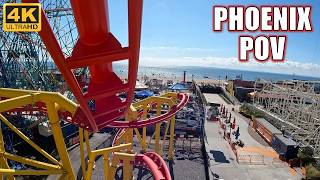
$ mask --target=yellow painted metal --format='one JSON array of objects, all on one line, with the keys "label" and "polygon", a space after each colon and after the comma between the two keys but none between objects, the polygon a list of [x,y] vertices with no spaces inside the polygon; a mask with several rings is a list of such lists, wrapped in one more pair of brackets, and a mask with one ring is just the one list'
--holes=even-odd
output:
[{"label": "yellow painted metal", "polygon": [[174,153],[174,138],[175,134],[174,131],[175,121],[175,117],[174,115],[171,119],[170,124],[170,133],[169,142],[168,155],[168,159],[172,161],[173,161]]},{"label": "yellow painted metal", "polygon": [[20,176],[31,175],[37,176],[42,175],[61,174],[63,174],[64,173],[62,169],[60,170],[22,170],[6,169],[0,169],[0,173],[6,174],[9,175],[16,175]]},{"label": "yellow painted metal", "polygon": [[[155,133],[154,131],[155,135],[155,152],[159,154],[161,154],[160,149],[160,132],[161,122],[156,124]],[[157,108],[156,115],[159,116],[161,115],[162,107],[161,109],[161,104],[159,104],[161,103],[157,104]]]},{"label": "yellow painted metal", "polygon": [[80,152],[81,164],[82,176],[85,177],[86,171],[86,163],[85,159],[84,146],[84,138],[83,129],[79,128],[79,138]]},{"label": "yellow painted metal", "polygon": [[[29,103],[36,102],[37,99],[43,101],[41,102],[46,102],[50,101],[55,102],[60,105],[63,109],[61,109],[69,112],[72,114],[74,114],[76,110],[78,105],[72,101],[66,98],[62,95],[60,93],[52,92],[40,91],[26,90],[16,89],[4,88],[0,88],[0,97],[15,98],[15,97],[26,96],[32,96],[34,97],[32,101]],[[3,99],[0,104],[0,108],[2,105],[1,105],[3,101]],[[18,107],[18,104],[16,104],[15,107]],[[3,110],[0,111],[1,112],[3,112]]]},{"label": "yellow painted metal", "polygon": [[103,155],[104,167],[104,172],[105,180],[107,180],[108,174],[110,170],[110,169],[109,154],[105,154]]},{"label": "yellow painted metal", "polygon": [[54,102],[59,105],[59,109],[58,110],[63,112],[65,111],[69,112],[73,115],[75,113],[78,106],[77,104],[70,100],[66,98],[62,95],[59,93],[48,93],[46,94],[41,94],[42,99],[45,99],[47,103],[48,102]]},{"label": "yellow painted metal", "polygon": [[1,114],[0,115],[0,120],[5,124],[21,138],[31,146],[44,156],[48,159],[55,164],[60,165],[60,163],[54,158],[52,156],[42,149],[26,136],[18,129],[13,125]]},{"label": "yellow painted metal", "polygon": [[[142,150],[145,151],[147,150],[147,144],[146,140],[147,142],[146,137],[147,139],[146,131],[146,127],[143,127],[142,130]],[[148,111],[146,107],[144,110],[143,108],[143,111],[142,118],[145,119],[147,118]]]},{"label": "yellow painted metal", "polygon": [[111,152],[116,152],[130,148],[131,144],[132,143],[126,143],[128,144],[123,144],[116,146],[114,146],[106,148],[96,150],[92,151],[92,154],[95,156],[106,154],[113,153]]},{"label": "yellow painted metal", "polygon": [[117,152],[121,150],[128,149],[131,147],[131,143],[128,144],[123,144],[116,146],[106,148],[95,150],[92,151],[90,149],[86,151],[91,151],[91,152],[89,156],[89,159],[87,171],[85,175],[85,179],[87,180],[91,179],[92,174],[95,160],[96,156],[101,155],[103,155],[104,158],[106,158],[104,162],[108,164],[104,164],[104,170],[105,174],[109,174],[104,176],[109,177],[109,175],[110,171],[106,171],[110,169],[109,166],[109,161],[107,157],[113,152]]},{"label": "yellow painted metal", "polygon": [[18,97],[8,99],[4,100],[1,101],[0,106],[0,112],[4,112],[9,110],[12,109],[22,106],[24,106],[28,104],[33,104],[35,102],[39,101],[40,94],[38,93],[33,93],[35,94],[31,94]]},{"label": "yellow painted metal", "polygon": [[[0,96],[8,98],[0,101],[0,112],[4,112],[13,109],[38,102],[44,102],[47,108],[49,120],[61,162],[61,163],[54,158],[49,154],[38,146],[13,125],[0,113],[0,120],[6,125],[22,139],[54,164],[50,164],[45,162],[42,162],[23,157],[18,156],[5,152],[3,148],[0,154],[0,159],[8,159],[32,166],[40,170],[18,170],[10,169],[2,164],[0,167],[0,174],[4,174],[8,175],[9,179],[15,175],[40,175],[61,174],[61,178],[68,179],[75,179],[74,175],[66,148],[63,136],[60,125],[60,120],[58,116],[58,111],[67,111],[73,114],[78,106],[58,93],[46,92],[34,91],[11,89],[0,88]],[[0,138],[2,141],[2,133],[0,133]],[[7,163],[0,163],[5,164]]]},{"label": "yellow painted metal", "polygon": [[[121,155],[120,159],[124,160],[123,161],[123,179],[126,180],[132,180],[133,176],[132,171],[133,173],[133,167],[131,162],[134,161],[135,155],[136,154],[125,154]],[[115,155],[117,155],[116,153]]]},{"label": "yellow painted metal", "polygon": [[114,144],[114,146],[120,145],[122,141],[123,143],[125,140],[126,134],[124,133],[120,135],[119,135],[115,141]]},{"label": "yellow painted metal", "polygon": [[[93,172],[93,168],[95,163],[95,158],[100,155],[102,155],[104,159],[104,173],[106,178],[109,177],[110,170],[110,166],[109,159],[110,153],[117,152],[122,150],[129,149],[132,147],[132,143],[123,144],[111,147],[95,150],[91,150],[91,148],[89,142],[89,135],[87,131],[83,131],[81,128],[79,131],[80,151],[82,160],[81,160],[83,165],[82,166],[83,176],[86,180],[90,180]],[[88,158],[89,156],[87,171],[85,168],[85,163],[84,156],[85,158],[84,151],[84,139],[85,139],[87,148]],[[113,179],[115,178],[110,178]]]},{"label": "yellow painted metal", "polygon": [[72,167],[67,151],[63,135],[61,130],[60,121],[58,114],[58,111],[57,104],[53,102],[46,102],[46,106],[48,110],[48,112],[49,120],[55,141],[56,147],[59,154],[59,156],[67,175],[66,178],[69,179],[75,179],[75,176]]},{"label": "yellow painted metal", "polygon": [[[10,168],[7,162],[7,158],[2,155],[5,153],[5,149],[4,144],[2,132],[1,123],[0,124],[0,168],[8,169]],[[9,180],[13,180],[15,179],[13,175],[9,175],[8,178]],[[4,174],[0,173],[0,180],[4,179],[3,175]]]},{"label": "yellow painted metal", "polygon": [[[173,107],[176,103],[177,93],[167,93],[158,97],[150,97],[136,103],[131,106],[135,107],[130,110],[135,112],[138,110],[143,110],[141,118],[146,119],[147,117],[148,111],[152,108],[152,104],[157,104],[156,114],[157,116],[161,115],[162,105],[166,105],[170,107],[169,108]],[[172,159],[173,158],[174,132],[175,117],[174,116],[169,119],[168,118],[164,136],[163,137],[162,143],[160,143],[161,139],[160,136],[161,126],[161,122],[156,124],[156,128],[154,133],[150,140],[154,137],[155,139],[154,143],[155,151],[156,152],[161,155],[162,153],[164,143],[165,143],[168,132],[170,133],[169,146],[169,151],[168,153]],[[133,129],[141,145],[142,151],[146,151],[148,146],[147,144],[146,127],[143,127],[142,132],[142,137],[137,129]],[[115,145],[119,145],[122,140],[125,142],[132,142],[132,128],[126,129],[124,134],[120,135],[116,141],[115,140]],[[129,121],[130,116],[126,116],[126,120]],[[136,119],[135,117],[131,119]],[[130,112],[127,113],[130,114]]]},{"label": "yellow painted metal", "polygon": [[136,135],[138,140],[140,143],[141,145],[142,143],[142,138],[138,129],[136,128],[134,128],[134,131]]},{"label": "yellow painted metal", "polygon": [[[0,114],[0,120],[10,128],[18,135],[48,159],[55,164],[51,164],[37,161],[26,158],[13,155],[5,152],[3,145],[2,135],[0,132],[0,178],[2,178],[1,174],[6,174],[9,179],[15,175],[38,175],[61,174],[60,179],[75,179],[74,173],[72,169],[70,161],[66,148],[59,121],[58,111],[62,112],[67,111],[73,115],[78,105],[58,93],[9,89],[0,88],[0,96],[10,98],[5,100],[0,101],[0,112],[5,111],[40,101],[45,103],[48,111],[49,120],[61,162],[59,162],[34,143],[9,122],[4,116]],[[91,150],[88,131],[79,130],[80,152],[81,156],[82,172],[86,180],[90,180],[91,178],[95,159],[98,155],[102,155],[104,159],[104,171],[106,179],[114,179],[115,171],[121,159],[123,163],[123,175],[124,179],[132,179],[132,164],[129,162],[134,161],[135,154],[132,153],[133,141],[133,134],[134,130],[141,144],[142,150],[147,150],[146,135],[146,127],[144,127],[141,136],[138,129],[128,128],[125,132],[119,139],[115,146],[96,150]],[[131,121],[136,120],[138,115],[137,110],[143,110],[142,118],[146,120],[148,112],[152,107],[153,102],[157,104],[157,116],[161,115],[162,105],[165,104],[171,107],[176,103],[177,94],[173,93],[169,93],[158,97],[151,97],[132,105],[126,115],[126,120]],[[6,158],[36,167],[45,170],[13,170],[8,167],[6,163]],[[170,120],[169,160],[173,158],[174,123],[174,115]],[[160,147],[160,131],[161,123],[157,123],[155,134],[155,150],[158,154],[162,150]],[[88,168],[85,167],[85,161],[84,140],[85,140],[87,152],[89,157]],[[167,125],[163,141],[164,143],[169,127],[169,120],[167,120]],[[110,167],[110,153],[114,153]],[[120,152],[126,149],[128,153]],[[123,140],[126,144],[120,144]]]},{"label": "yellow painted metal", "polygon": [[3,97],[12,98],[20,96],[22,96],[34,93],[42,93],[41,91],[27,90],[18,89],[6,88],[0,88],[0,96]]},{"label": "yellow painted metal", "polygon": [[92,179],[91,178],[93,171],[94,164],[95,160],[95,156],[91,153],[89,156],[88,165],[87,171],[85,177],[86,180]]},{"label": "yellow painted metal", "polygon": [[[173,161],[174,153],[174,139],[175,131],[174,133],[175,123],[175,116],[172,116],[170,123],[170,136],[169,141],[168,158],[169,160]],[[173,103],[174,104],[178,103],[177,102],[177,94],[173,93],[168,94],[171,95]]]},{"label": "yellow painted metal", "polygon": [[[104,172],[107,179],[114,179],[115,173],[118,166],[119,161],[122,160],[123,162],[123,179],[132,179],[132,166],[130,162],[134,160],[134,154],[128,153],[118,152],[125,149],[129,152],[132,152],[133,138],[133,132],[134,130],[141,145],[143,150],[146,150],[147,146],[146,141],[146,131],[145,127],[141,136],[138,130],[139,129],[127,128],[124,133],[119,136],[114,145],[116,146],[97,150],[90,150],[90,145],[87,144],[89,159],[88,168],[86,174],[86,179],[90,179],[93,169],[94,163],[94,159],[99,155],[103,155],[104,159]],[[164,95],[163,97],[151,97],[132,105],[126,115],[126,120],[128,121],[137,120],[137,110],[143,109],[142,119],[146,119],[148,111],[151,107],[151,103],[157,102],[157,116],[161,115],[162,105],[165,104],[171,107],[175,104],[176,100],[176,94],[172,93]],[[173,149],[174,127],[174,121],[175,119],[174,116],[167,123],[163,143],[170,128],[170,132],[169,149],[169,154],[173,155]],[[157,153],[161,153],[160,142],[160,129],[161,123],[156,123],[155,140],[155,148]],[[110,167],[109,153],[113,152],[114,154]],[[90,142],[86,131],[84,131],[86,142]],[[119,144],[123,142],[128,144]],[[81,143],[81,137],[80,140]]]},{"label": "yellow painted metal", "polygon": [[120,159],[120,158],[117,154],[117,157],[115,153],[112,159],[111,165],[109,171],[107,179],[109,180],[114,179],[116,172],[117,167],[118,169],[118,163]]},{"label": "yellow painted metal", "polygon": [[91,150],[90,142],[89,137],[89,135],[88,131],[84,131],[84,134],[86,145],[88,156],[90,156],[92,151]]},{"label": "yellow painted metal", "polygon": [[162,145],[160,147],[160,152],[164,153],[163,152],[163,149],[165,145],[167,137],[168,130],[169,128],[169,123],[171,123],[167,121],[163,123],[167,124],[166,125],[165,131],[163,136]]},{"label": "yellow painted metal", "polygon": [[[147,113],[148,108],[152,108],[150,104],[155,103],[157,104],[156,114],[157,116],[161,115],[162,105],[168,105],[170,108],[177,103],[177,94],[172,92],[161,95],[160,97],[150,97],[143,100],[132,105],[135,107],[139,107],[144,109],[142,116],[145,120]],[[162,145],[161,147],[160,140],[161,122],[156,124],[156,128],[154,134],[155,141],[154,144],[155,148],[155,152],[156,152],[161,155],[163,146],[166,140],[166,137],[169,129],[167,129],[170,128],[169,148],[168,152],[169,156],[169,159],[173,160],[174,148],[174,134],[175,116],[172,116],[169,121],[167,119],[167,124],[163,138]],[[141,145],[143,150],[145,151],[147,147],[146,138],[146,129],[144,126],[142,136],[142,141]],[[169,122],[170,120],[170,125],[169,127]]]},{"label": "yellow painted metal", "polygon": [[65,180],[66,179],[66,175],[64,174],[63,174],[57,179],[60,180]]},{"label": "yellow painted metal", "polygon": [[43,162],[42,162],[35,160],[19,156],[15,155],[5,152],[3,153],[3,157],[4,157],[11,160],[25,164],[38,168],[45,169],[50,170],[48,169],[53,169],[60,170],[61,168],[60,166]]},{"label": "yellow painted metal", "polygon": [[[132,145],[128,148],[128,152],[132,152],[133,150],[133,128],[127,128],[126,130],[126,134],[125,139],[126,137],[125,143],[129,143]],[[137,119],[138,115],[137,110],[133,107],[135,106],[130,106],[130,109],[127,111],[126,116],[126,121],[133,121]]]},{"label": "yellow painted metal", "polygon": [[131,180],[132,178],[132,165],[129,163],[132,161],[134,161],[135,155],[135,154],[124,153],[116,152],[114,154],[114,158],[113,156],[112,161],[109,174],[108,175],[108,179],[114,179],[116,171],[117,168],[120,160],[122,160],[124,165],[123,170],[123,179],[126,180]]}]

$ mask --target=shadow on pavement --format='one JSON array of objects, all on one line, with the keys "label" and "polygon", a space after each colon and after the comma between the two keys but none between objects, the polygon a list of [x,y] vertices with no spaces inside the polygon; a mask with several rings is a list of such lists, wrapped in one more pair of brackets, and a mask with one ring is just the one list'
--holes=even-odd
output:
[{"label": "shadow on pavement", "polygon": [[230,161],[226,159],[226,158],[223,152],[220,151],[210,150],[211,155],[212,154],[215,161],[215,162],[226,163],[230,163]]}]

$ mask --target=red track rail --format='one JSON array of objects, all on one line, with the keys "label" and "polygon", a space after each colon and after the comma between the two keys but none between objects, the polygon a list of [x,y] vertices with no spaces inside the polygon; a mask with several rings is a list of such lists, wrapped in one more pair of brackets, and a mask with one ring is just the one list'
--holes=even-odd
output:
[{"label": "red track rail", "polygon": [[[123,118],[133,99],[138,67],[140,47],[141,26],[142,16],[142,0],[128,0],[128,21],[129,47],[122,47],[120,43],[109,30],[109,24],[108,5],[107,0],[97,0],[93,1],[85,0],[71,0],[72,7],[79,35],[79,39],[74,48],[71,57],[65,57],[46,16],[45,12],[42,10],[42,29],[39,34],[47,49],[76,98],[80,106],[71,122],[85,129],[95,132],[107,126],[112,122]],[[128,60],[128,83],[123,82],[114,72],[112,68],[112,63],[121,60]],[[78,68],[89,68],[90,74],[90,82],[87,83],[88,91],[84,92],[73,71]],[[118,93],[126,93],[128,98],[124,101],[118,97]],[[38,3],[38,0],[23,0],[23,2],[32,3]]]},{"label": "red track rail", "polygon": [[167,120],[173,116],[179,111],[188,103],[189,99],[189,95],[185,93],[179,93],[178,96],[179,101],[180,99],[180,103],[177,105],[173,107],[166,113],[159,116],[147,119],[140,120],[134,121],[128,122],[130,121],[115,121],[110,124],[109,127],[122,128],[140,128],[145,126],[154,124]]},{"label": "red track rail", "polygon": [[[64,112],[63,116],[70,122],[82,128],[95,132],[105,127],[128,128],[138,128],[157,123],[167,120],[173,116],[187,104],[189,97],[187,94],[178,94],[179,104],[173,107],[166,113],[153,118],[133,121],[120,121],[131,104],[133,98],[137,74],[139,58],[142,14],[142,0],[128,0],[128,21],[129,47],[122,47],[120,43],[113,35],[109,29],[108,5],[107,0],[97,0],[93,1],[85,0],[71,0],[71,4],[78,30],[79,38],[70,57],[65,57],[46,16],[44,11],[42,11],[42,29],[39,34],[47,49],[63,76],[80,105],[73,118],[67,118],[69,114]],[[142,155],[137,155],[135,161],[136,165],[141,165],[149,168],[154,176],[156,180],[164,179],[171,180],[171,176],[164,160],[155,153],[149,152]],[[112,63],[121,60],[128,60],[128,82],[124,83],[114,72],[112,68]],[[83,85],[78,81],[73,71],[78,68],[89,68],[91,78],[87,85],[89,90],[83,93]],[[118,96],[119,93],[127,93],[126,101],[122,101]],[[29,112],[31,107],[25,107],[18,110]],[[23,0],[23,2],[38,3],[38,0]],[[37,111],[47,111],[40,106]],[[123,133],[122,129],[117,135]]]},{"label": "red track rail", "polygon": [[153,152],[147,152],[145,153],[136,155],[135,160],[135,165],[137,166],[141,166],[149,169],[153,175],[154,179],[157,180],[171,180],[171,177],[170,172],[165,162],[162,158],[162,157],[157,154]]}]

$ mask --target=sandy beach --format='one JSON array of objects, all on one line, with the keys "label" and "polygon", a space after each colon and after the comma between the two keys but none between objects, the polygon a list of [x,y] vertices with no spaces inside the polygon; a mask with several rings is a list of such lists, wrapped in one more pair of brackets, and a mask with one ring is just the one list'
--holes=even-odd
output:
[{"label": "sandy beach", "polygon": [[[145,75],[139,75],[138,78],[139,81],[146,82],[147,80],[154,79],[162,80],[164,84],[165,83],[169,80],[172,80],[173,83],[178,83],[183,81],[183,77],[179,77],[167,75],[160,75],[162,76],[152,75],[147,76]],[[225,83],[225,80],[221,80],[206,78],[194,78],[193,80],[198,84],[202,84],[221,85]],[[192,78],[188,77],[186,77],[186,81],[192,81]]]}]

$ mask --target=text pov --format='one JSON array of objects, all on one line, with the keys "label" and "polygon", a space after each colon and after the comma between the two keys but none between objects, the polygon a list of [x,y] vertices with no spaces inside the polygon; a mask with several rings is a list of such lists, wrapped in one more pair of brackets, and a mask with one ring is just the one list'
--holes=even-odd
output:
[{"label": "text pov", "polygon": [[[286,34],[279,34],[282,32],[312,32],[311,10],[312,11],[311,6],[259,6],[261,7],[251,6],[246,7],[240,6],[213,6],[213,32],[222,32],[224,24],[226,24],[229,32],[252,32],[257,33],[258,31],[263,32],[268,32],[268,35],[263,35],[261,34],[254,37],[250,35],[240,35],[238,41],[238,55],[239,61],[244,62],[249,61],[250,53],[252,53],[255,59],[260,62],[264,62],[270,60],[277,62],[283,62],[285,58],[286,47],[288,38],[287,38]],[[270,35],[270,32],[274,32],[278,35]]]}]

